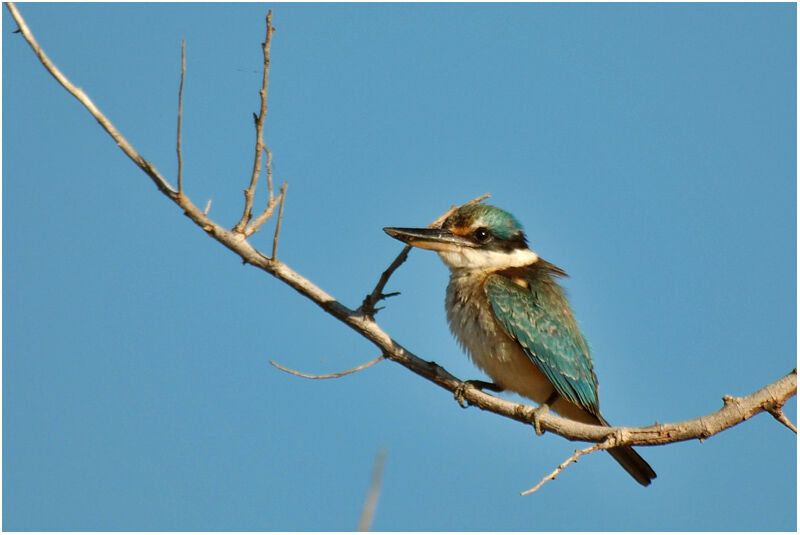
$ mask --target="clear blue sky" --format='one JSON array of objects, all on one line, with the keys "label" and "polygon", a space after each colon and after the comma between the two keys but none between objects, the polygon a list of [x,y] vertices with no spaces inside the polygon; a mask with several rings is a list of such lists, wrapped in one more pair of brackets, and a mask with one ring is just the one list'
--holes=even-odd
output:
[{"label": "clear blue sky", "polygon": [[[115,5],[21,4],[20,9],[48,54],[163,174],[175,177],[175,122],[181,38],[187,41],[188,68],[184,104],[184,184],[197,205],[212,197],[211,216],[230,227],[239,215],[251,164],[264,15],[273,7],[275,31],[267,133],[277,181],[290,181],[278,257],[345,303],[355,307],[401,248],[381,227],[425,225],[448,207],[486,192],[524,224],[534,250],[572,275],[566,284],[580,324],[592,346],[604,414],[619,426],[678,421],[715,411],[724,394],[745,395],[789,372],[796,364],[796,10],[794,4],[504,5]],[[341,380],[311,381],[284,374],[268,365],[268,359],[314,374],[341,371],[376,357],[377,349],[281,283],[242,263],[187,220],[117,148],[89,115],[42,69],[3,8],[3,530],[354,530],[378,449],[387,450],[383,486],[373,527],[380,530],[796,530],[796,437],[765,414],[707,441],[641,449],[660,477],[646,490],[635,484],[606,454],[584,458],[533,496],[518,496],[571,454],[577,445],[491,414],[459,408],[450,394],[388,361]],[[448,271],[433,254],[416,251],[386,288],[401,291],[377,319],[403,345],[465,379],[483,377],[461,352],[447,330],[442,303]],[[264,251],[271,247],[270,227],[251,241]],[[790,401],[786,413],[796,423],[796,401]]]}]

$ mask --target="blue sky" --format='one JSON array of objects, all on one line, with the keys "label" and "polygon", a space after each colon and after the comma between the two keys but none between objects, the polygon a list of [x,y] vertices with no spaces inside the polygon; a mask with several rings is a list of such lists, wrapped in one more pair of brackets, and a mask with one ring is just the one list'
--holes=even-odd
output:
[{"label": "blue sky", "polygon": [[[796,9],[792,4],[237,5],[23,4],[19,8],[47,53],[164,175],[175,177],[175,119],[181,38],[188,43],[184,103],[184,185],[199,206],[212,198],[211,217],[231,227],[239,216],[251,162],[265,12],[273,7],[275,31],[266,138],[274,157],[275,181],[290,181],[278,257],[348,305],[357,305],[401,247],[381,231],[382,226],[423,226],[450,206],[486,192],[525,225],[532,248],[572,276],[565,282],[581,327],[592,346],[603,412],[613,424],[632,425],[679,421],[717,410],[723,394],[745,395],[789,372],[796,364]],[[796,530],[796,437],[765,414],[709,440],[640,449],[660,477],[647,489],[637,486],[606,454],[586,457],[531,497],[518,496],[570,455],[577,445],[478,410],[460,410],[450,394],[387,361],[341,380],[309,381],[274,370],[268,360],[311,373],[336,372],[375,358],[376,349],[289,288],[241,262],[181,215],[38,63],[3,9],[3,530],[350,530],[356,527],[377,450],[387,450],[382,490],[372,528],[380,530]],[[484,378],[463,355],[447,330],[442,304],[448,271],[433,254],[416,250],[386,288],[402,291],[377,318],[398,342],[464,379]],[[271,248],[271,226],[250,241],[263,250]],[[796,401],[790,401],[786,414],[796,423]]]}]

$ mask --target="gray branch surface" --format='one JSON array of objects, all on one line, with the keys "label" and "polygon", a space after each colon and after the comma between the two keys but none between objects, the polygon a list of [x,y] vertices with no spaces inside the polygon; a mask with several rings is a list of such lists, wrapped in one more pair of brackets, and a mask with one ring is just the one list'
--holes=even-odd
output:
[{"label": "gray branch surface", "polygon": [[[51,61],[40,47],[14,4],[6,3],[7,7],[19,26],[20,31],[47,71],[71,94],[80,101],[129,158],[154,182],[157,188],[183,210],[184,214],[211,237],[240,257],[243,262],[260,269],[287,284],[378,347],[382,355],[435,384],[451,392],[459,391],[465,401],[481,409],[527,424],[533,424],[535,407],[512,402],[487,394],[462,381],[434,362],[426,361],[409,351],[385,332],[372,317],[374,301],[356,309],[349,308],[284,263],[277,260],[274,255],[277,239],[276,232],[272,258],[254,248],[247,239],[254,229],[247,227],[261,154],[264,149],[262,136],[263,116],[266,111],[266,72],[261,90],[261,112],[257,118],[257,136],[254,174],[246,191],[246,208],[240,221],[230,230],[214,221],[194,204],[181,188],[175,189],[154,166],[138,153],[81,89],[72,84]],[[703,440],[740,423],[761,412],[768,412],[796,433],[796,429],[781,410],[786,401],[797,394],[796,368],[788,374],[748,395],[741,397],[723,396],[723,407],[710,414],[682,422],[657,424],[645,427],[606,427],[583,424],[547,413],[536,416],[541,429],[557,434],[569,440],[602,443],[601,449],[625,445],[659,445],[695,439]],[[263,46],[266,71],[269,67],[269,43],[273,29],[268,18],[267,38]],[[279,196],[270,199],[269,216],[278,198],[282,204],[285,192],[285,185]],[[372,298],[377,300],[386,281],[382,279]]]}]

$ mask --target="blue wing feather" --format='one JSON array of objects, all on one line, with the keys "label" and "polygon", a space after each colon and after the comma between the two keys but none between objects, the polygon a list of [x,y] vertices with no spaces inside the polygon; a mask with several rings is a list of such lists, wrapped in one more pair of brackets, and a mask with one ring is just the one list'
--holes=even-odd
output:
[{"label": "blue wing feather", "polygon": [[510,336],[520,344],[527,355],[552,384],[560,395],[594,414],[599,415],[597,391],[597,382],[590,357],[588,344],[578,328],[562,289],[553,279],[551,274],[540,270],[530,270],[524,273],[515,273],[515,277],[526,280],[528,288],[521,286],[502,274],[492,274],[487,279],[487,295],[496,318]]}]

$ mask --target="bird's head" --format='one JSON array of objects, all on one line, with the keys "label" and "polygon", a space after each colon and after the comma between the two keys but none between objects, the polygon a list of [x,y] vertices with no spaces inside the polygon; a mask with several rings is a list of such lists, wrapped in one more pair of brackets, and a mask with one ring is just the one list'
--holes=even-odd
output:
[{"label": "bird's head", "polygon": [[528,248],[525,235],[520,224],[513,215],[497,207],[485,204],[474,203],[461,206],[445,220],[440,228],[403,228],[387,227],[383,229],[389,235],[412,246],[437,251],[444,263],[453,270],[495,270],[529,265],[538,261],[538,256]]}]

